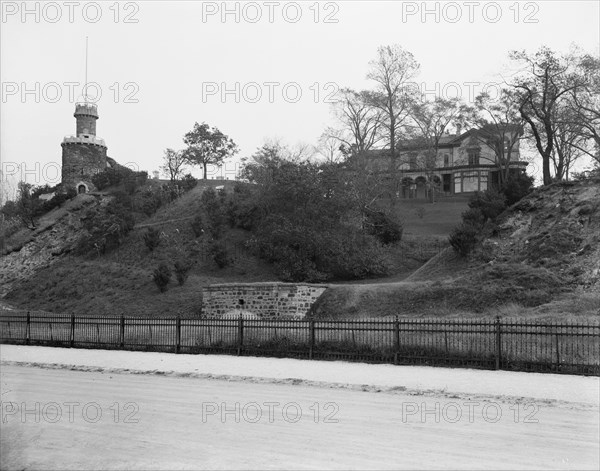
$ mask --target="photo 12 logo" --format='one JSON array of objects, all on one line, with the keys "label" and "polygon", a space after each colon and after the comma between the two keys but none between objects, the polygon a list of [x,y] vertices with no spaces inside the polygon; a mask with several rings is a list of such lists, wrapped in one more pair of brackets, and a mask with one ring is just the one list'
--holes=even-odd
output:
[{"label": "photo 12 logo", "polygon": [[272,103],[279,102],[295,104],[303,100],[310,100],[316,103],[333,103],[337,100],[338,84],[331,82],[322,83],[316,82],[309,85],[303,85],[297,82],[280,82],[271,81],[262,83],[254,82],[236,82],[232,83],[220,82],[203,82],[201,89],[203,103],[215,100],[221,103]]},{"label": "photo 12 logo", "polygon": [[402,402],[401,423],[415,422],[424,423],[432,422],[437,423],[443,422],[448,423],[473,423],[477,422],[496,423],[502,420],[511,420],[515,423],[534,424],[540,423],[536,417],[539,410],[539,405],[533,402],[508,404],[493,402],[466,401],[461,403],[457,402],[442,403],[438,402],[431,403],[419,402]]},{"label": "photo 12 logo", "polygon": [[436,99],[434,98],[455,99],[460,99],[473,104],[479,94],[486,94],[492,102],[498,101],[502,95],[502,84],[497,82],[481,82],[477,81],[467,82],[417,82],[411,81],[403,85],[402,90],[409,95],[419,94],[425,98]]},{"label": "photo 12 logo", "polygon": [[27,403],[4,402],[0,403],[1,415],[1,423],[5,424],[11,421],[18,421],[22,423],[57,423],[63,421],[70,423],[80,422],[93,423],[110,421],[114,423],[123,423],[134,424],[139,422],[137,415],[139,411],[138,403],[132,402],[121,404],[117,402],[104,406],[97,402],[80,403],[76,402],[48,402],[44,403],[36,402]]},{"label": "photo 12 logo", "polygon": [[0,5],[1,9],[1,23],[13,22],[30,23],[74,23],[78,22],[95,23],[102,21],[110,21],[116,23],[139,23],[138,15],[140,8],[138,2],[79,2],[75,1],[55,2],[28,2],[2,1]]},{"label": "photo 12 logo", "polygon": [[[45,163],[37,162],[19,162],[3,161],[0,165],[0,181],[4,184],[10,181],[20,182],[21,181],[37,185],[44,184],[55,185],[61,183],[62,179],[62,166],[56,162],[49,162]],[[139,168],[138,164],[134,162],[126,162],[123,166],[134,172],[138,172]]]},{"label": "photo 12 logo", "polygon": [[322,404],[316,402],[304,407],[296,402],[283,403],[277,402],[262,402],[232,403],[202,402],[202,424],[214,420],[222,423],[233,422],[238,423],[242,422],[251,423],[273,423],[277,421],[283,421],[289,423],[296,423],[302,420],[310,420],[316,423],[325,423],[330,424],[340,422],[336,417],[339,411],[339,405],[333,401]]},{"label": "photo 12 logo", "polygon": [[104,86],[96,82],[89,82],[85,84],[78,82],[65,82],[61,83],[55,82],[18,82],[6,81],[1,83],[1,90],[2,104],[11,101],[23,103],[33,102],[38,103],[56,103],[66,100],[70,103],[81,101],[81,97],[85,95],[88,102],[99,103],[103,96],[111,99],[115,103],[139,103],[138,94],[140,90],[139,84],[135,82],[115,82]]},{"label": "photo 12 logo", "polygon": [[202,23],[216,22],[227,23],[275,23],[279,22],[288,23],[297,23],[301,21],[310,21],[316,23],[338,23],[339,4],[335,2],[278,2],[274,1],[262,2],[251,2],[201,2],[202,14],[201,19]]},{"label": "photo 12 logo", "polygon": [[412,1],[403,1],[401,8],[401,23],[415,22],[428,23],[474,23],[478,22],[497,23],[504,19],[516,23],[539,23],[537,16],[539,9],[538,2],[525,2],[515,1],[511,3],[505,2],[483,2],[475,1],[457,2],[451,1],[447,2],[431,1],[416,2]]}]

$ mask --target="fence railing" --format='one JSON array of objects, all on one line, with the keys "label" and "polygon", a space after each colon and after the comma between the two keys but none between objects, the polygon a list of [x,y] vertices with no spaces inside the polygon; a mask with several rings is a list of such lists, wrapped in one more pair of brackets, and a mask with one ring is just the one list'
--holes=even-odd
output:
[{"label": "fence railing", "polygon": [[0,317],[0,342],[33,345],[155,351],[182,353],[216,353],[318,359],[338,359],[379,363],[460,366],[479,368],[579,374],[600,376],[600,322],[535,322],[507,319],[417,319],[395,318],[357,320],[253,319],[99,317],[95,318],[60,315],[28,315],[4,315]]}]

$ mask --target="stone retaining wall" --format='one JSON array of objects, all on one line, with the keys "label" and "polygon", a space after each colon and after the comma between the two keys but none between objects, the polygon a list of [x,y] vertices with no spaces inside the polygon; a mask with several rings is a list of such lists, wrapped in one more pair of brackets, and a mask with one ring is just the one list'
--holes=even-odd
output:
[{"label": "stone retaining wall", "polygon": [[211,285],[203,289],[203,315],[209,317],[219,317],[243,314],[253,314],[261,318],[293,317],[298,318],[304,318],[312,305],[328,287],[324,285],[282,283],[265,283],[225,284]]}]

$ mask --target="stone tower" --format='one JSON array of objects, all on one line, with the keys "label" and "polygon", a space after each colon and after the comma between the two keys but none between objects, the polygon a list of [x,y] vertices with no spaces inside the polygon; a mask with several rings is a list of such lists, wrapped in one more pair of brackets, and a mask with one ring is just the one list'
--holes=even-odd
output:
[{"label": "stone tower", "polygon": [[76,104],[74,116],[76,120],[76,136],[65,136],[62,143],[62,184],[67,188],[75,188],[78,193],[84,193],[96,189],[91,181],[92,176],[107,169],[107,147],[103,139],[96,137],[96,121],[99,117],[96,104],[87,102]]}]

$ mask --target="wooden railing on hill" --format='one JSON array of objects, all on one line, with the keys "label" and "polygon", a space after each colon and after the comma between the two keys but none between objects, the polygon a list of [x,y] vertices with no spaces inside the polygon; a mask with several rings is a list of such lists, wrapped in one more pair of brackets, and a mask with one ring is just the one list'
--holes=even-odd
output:
[{"label": "wooden railing on hill", "polygon": [[179,353],[208,353],[358,361],[380,363],[431,365],[577,374],[600,376],[600,322],[534,322],[506,319],[417,319],[395,318],[338,321],[285,319],[274,320],[254,319],[162,318],[114,317],[91,318],[63,315],[5,314],[0,319],[0,343],[88,348],[160,351]]}]

